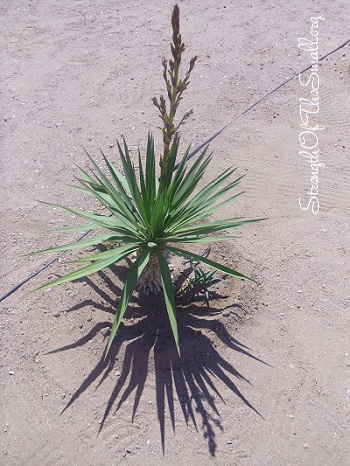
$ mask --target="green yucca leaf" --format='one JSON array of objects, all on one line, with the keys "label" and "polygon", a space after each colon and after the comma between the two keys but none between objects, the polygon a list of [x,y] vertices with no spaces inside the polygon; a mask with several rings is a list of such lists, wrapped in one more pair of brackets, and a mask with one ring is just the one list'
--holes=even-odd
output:
[{"label": "green yucca leaf", "polygon": [[92,162],[101,179],[101,183],[106,191],[114,201],[119,209],[121,209],[124,214],[125,215],[134,217],[136,222],[142,221],[132,202],[131,203],[130,197],[125,190],[121,181],[122,176],[123,175],[117,176],[116,172],[112,168],[107,159],[102,153],[103,157],[112,176],[116,185],[116,190],[89,155],[88,156]]},{"label": "green yucca leaf", "polygon": [[76,242],[66,244],[59,246],[46,249],[38,251],[34,253],[30,253],[27,255],[35,255],[42,254],[50,252],[57,252],[67,250],[79,249],[84,247],[97,245],[106,242],[126,242],[124,241],[120,241],[121,237],[109,234],[107,235],[103,235],[83,240]]},{"label": "green yucca leaf", "polygon": [[[173,223],[172,227],[174,231],[180,229],[185,226],[191,226],[199,222],[203,222],[215,212],[228,204],[242,193],[236,195],[229,198],[221,203],[214,206],[210,208],[205,208],[201,209],[198,207],[181,212],[181,215],[176,213],[177,220]],[[201,223],[201,225],[207,225],[207,223]]]},{"label": "green yucca leaf", "polygon": [[170,243],[207,243],[225,241],[231,240],[237,238],[237,236],[206,236],[202,237],[199,235],[195,235],[191,236],[189,235],[185,235],[187,236],[181,238],[175,237],[170,237],[165,240]]},{"label": "green yucca leaf", "polygon": [[261,219],[244,220],[237,222],[235,218],[233,219],[228,219],[226,220],[209,222],[202,224],[191,226],[187,228],[182,228],[176,231],[178,236],[185,236],[189,233],[193,233],[197,232],[202,235],[205,234],[211,234],[219,231],[223,231],[229,229],[239,228],[239,227],[259,221],[263,220]]},{"label": "green yucca leaf", "polygon": [[[89,183],[97,189],[101,189],[104,190],[103,186],[96,176],[92,170],[92,175],[94,176],[90,176],[87,172],[77,165],[76,164],[76,168],[78,172],[83,180]],[[92,160],[90,156],[88,154],[85,149],[84,149],[89,159]]]},{"label": "green yucca leaf", "polygon": [[136,214],[138,214],[132,201],[130,192],[128,188],[128,184],[126,179],[120,172],[106,157],[101,150],[103,158],[116,186],[118,192],[121,196],[123,200],[127,205],[130,211]]},{"label": "green yucca leaf", "polygon": [[198,158],[187,174],[183,178],[181,183],[174,194],[173,204],[175,209],[182,205],[186,201],[187,201],[197,186],[199,181],[203,176],[206,168],[210,162],[211,156],[206,158],[201,165],[196,162],[201,162],[206,153],[207,147],[199,156]]},{"label": "green yucca leaf", "polygon": [[146,248],[130,268],[125,282],[121,298],[118,307],[107,346],[105,356],[107,356],[115,336],[128,305],[131,296],[133,292],[136,285],[137,280],[148,262],[150,257],[150,250]]},{"label": "green yucca leaf", "polygon": [[149,215],[150,199],[149,194],[147,189],[146,186],[147,186],[145,178],[144,173],[141,156],[140,149],[138,149],[139,173],[140,186],[141,196],[143,200],[145,207],[145,209]]},{"label": "green yucca leaf", "polygon": [[[97,227],[102,228],[106,228],[110,230],[114,231],[127,236],[132,233],[132,231],[126,227],[124,223],[115,217],[105,216],[104,215],[92,214],[88,212],[70,208],[54,204],[43,202],[43,203],[59,209],[72,213],[77,216],[89,221],[93,222]],[[138,232],[134,227],[133,231]]]},{"label": "green yucca leaf", "polygon": [[110,173],[118,189],[121,185],[123,189],[130,198],[130,193],[128,190],[128,184],[126,180],[124,175],[110,162],[101,150],[101,153]]},{"label": "green yucca leaf", "polygon": [[190,151],[190,147],[189,145],[184,155],[179,163],[177,168],[175,172],[173,174],[172,182],[170,187],[170,191],[176,191],[184,176],[186,172],[186,169],[188,158]]},{"label": "green yucca leaf", "polygon": [[101,252],[77,259],[70,261],[71,263],[86,262],[90,262],[99,261],[111,258],[118,258],[120,253],[125,257],[140,249],[140,245],[132,243],[132,245],[120,246]]},{"label": "green yucca leaf", "polygon": [[156,194],[158,190],[158,185],[157,181],[155,165],[154,148],[154,142],[153,138],[151,134],[148,135],[146,154],[146,161],[145,180],[145,184],[147,188],[148,198],[151,200],[155,199]]},{"label": "green yucca leaf", "polygon": [[132,225],[137,228],[141,229],[142,225],[139,220],[140,218],[127,208],[125,203],[122,198],[118,199],[116,195],[112,194],[107,191],[105,195],[100,193],[96,190],[90,187],[83,181],[79,180],[88,192],[97,199],[112,213],[118,218],[127,224]]},{"label": "green yucca leaf", "polygon": [[147,216],[142,198],[138,185],[133,165],[132,164],[127,146],[125,140],[123,140],[124,144],[124,153],[119,143],[117,143],[120,156],[125,174],[125,176],[133,202],[136,208],[139,213],[141,218],[145,219]]},{"label": "green yucca leaf", "polygon": [[216,201],[216,199],[220,197],[235,187],[245,175],[242,176],[237,179],[218,191],[217,191],[222,185],[236,169],[231,168],[218,177],[210,183],[197,194],[191,201],[193,203],[198,203],[200,204],[204,202],[210,204]]},{"label": "green yucca leaf", "polygon": [[219,263],[204,257],[188,251],[177,248],[172,247],[167,245],[167,250],[172,253],[176,255],[181,256],[188,260],[202,262],[215,269],[230,275],[234,277],[246,280],[253,281],[252,279],[234,270]]},{"label": "green yucca leaf", "polygon": [[208,209],[207,207],[208,207],[218,200],[221,196],[222,195],[218,193],[215,197],[215,199],[202,204],[206,215],[209,216],[216,211],[221,209],[225,206],[230,203],[235,199],[243,194],[244,194],[244,192],[240,192],[217,204],[216,204]]},{"label": "green yucca leaf", "polygon": [[[154,200],[155,190],[155,180],[149,176],[150,181],[147,180],[147,173],[145,176],[143,168],[140,151],[139,152],[139,170],[140,186],[142,201],[143,201],[144,211],[143,222],[147,230],[150,231],[151,227],[151,223],[150,221],[151,217],[151,212]],[[150,186],[147,185],[148,181],[150,184]]]},{"label": "green yucca leaf", "polygon": [[164,182],[164,190],[168,190],[173,177],[174,167],[176,162],[177,154],[179,146],[179,140],[176,140],[173,145],[170,152],[167,162],[166,171],[166,176]]},{"label": "green yucca leaf", "polygon": [[57,229],[49,230],[50,232],[61,233],[76,231],[85,231],[94,229],[99,228],[97,225],[94,225],[90,223],[87,224],[79,225],[78,225],[70,227],[66,227]]},{"label": "green yucca leaf", "polygon": [[109,257],[99,261],[97,261],[90,265],[79,269],[60,278],[50,282],[36,289],[36,291],[42,290],[64,283],[73,281],[86,276],[90,275],[110,266],[110,265],[118,262],[122,259],[126,257],[131,253],[137,249],[137,247],[129,247],[126,252],[120,248],[114,250],[114,254]]},{"label": "green yucca leaf", "polygon": [[173,285],[170,271],[168,265],[161,252],[157,251],[157,256],[160,268],[164,295],[165,301],[170,323],[172,330],[177,349],[180,356],[180,349],[179,342],[178,329],[176,315],[176,309],[174,297]]},{"label": "green yucca leaf", "polygon": [[[218,209],[214,206],[206,213],[205,209],[209,206],[213,204],[225,194],[238,184],[242,177],[239,178],[233,182],[221,189],[216,194],[215,192],[235,170],[231,169],[226,171],[225,176],[219,176],[211,183],[191,199],[178,211],[175,210],[182,222],[187,222],[188,217],[196,221],[201,220]],[[228,204],[229,200],[222,202],[222,205]],[[197,220],[196,216],[198,211],[200,214]]]}]

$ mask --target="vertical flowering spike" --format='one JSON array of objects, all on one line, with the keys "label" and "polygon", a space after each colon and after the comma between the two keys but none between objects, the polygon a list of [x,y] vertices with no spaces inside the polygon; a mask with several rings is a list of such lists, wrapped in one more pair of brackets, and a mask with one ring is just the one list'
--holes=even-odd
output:
[{"label": "vertical flowering spike", "polygon": [[183,80],[179,78],[179,73],[182,55],[185,49],[185,45],[182,41],[180,30],[180,11],[177,3],[173,10],[171,23],[173,32],[171,47],[172,60],[163,59],[163,76],[166,86],[168,101],[168,111],[164,96],[161,95],[159,101],[155,97],[152,99],[153,103],[159,110],[159,116],[164,124],[162,129],[164,150],[159,162],[161,170],[159,189],[162,192],[165,188],[164,184],[166,176],[166,170],[168,159],[174,145],[178,140],[178,131],[180,127],[192,113],[192,109],[182,117],[177,125],[175,123],[175,116],[181,100],[183,92],[187,89],[191,73],[198,56],[194,56],[190,61],[190,66]]}]

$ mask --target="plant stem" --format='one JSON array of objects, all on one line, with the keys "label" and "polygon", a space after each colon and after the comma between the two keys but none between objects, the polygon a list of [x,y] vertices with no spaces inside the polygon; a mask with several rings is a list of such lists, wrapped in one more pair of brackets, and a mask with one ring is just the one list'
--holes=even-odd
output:
[{"label": "plant stem", "polygon": [[189,82],[190,76],[198,56],[194,56],[190,61],[190,66],[183,80],[179,78],[179,74],[182,55],[185,49],[185,45],[182,41],[180,30],[180,11],[177,3],[174,7],[171,20],[173,33],[171,47],[172,59],[168,60],[164,58],[162,63],[163,65],[163,77],[166,83],[167,95],[169,103],[169,111],[167,111],[167,106],[165,98],[161,95],[158,102],[156,97],[152,98],[153,103],[158,109],[160,113],[159,115],[163,123],[162,134],[163,132],[163,141],[164,147],[163,154],[160,158],[159,164],[161,169],[159,189],[161,191],[165,190],[166,169],[169,156],[173,147],[177,143],[179,136],[178,131],[180,127],[192,113],[192,110],[186,113],[177,125],[175,123],[175,116],[181,100],[183,92],[187,89]]}]

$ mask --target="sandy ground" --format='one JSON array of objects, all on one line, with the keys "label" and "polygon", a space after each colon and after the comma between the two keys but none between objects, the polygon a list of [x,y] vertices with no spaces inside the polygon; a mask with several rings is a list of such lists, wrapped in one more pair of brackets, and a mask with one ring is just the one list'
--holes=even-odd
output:
[{"label": "sandy ground", "polygon": [[[36,294],[30,291],[66,270],[66,256],[1,302],[1,436],[0,465],[128,465],[151,464],[182,465],[350,465],[350,454],[349,239],[350,56],[348,45],[323,62],[317,69],[318,89],[312,94],[311,70],[300,81],[295,78],[231,126],[210,145],[216,156],[205,181],[230,165],[237,165],[239,174],[248,173],[241,185],[246,193],[231,207],[223,210],[219,216],[269,217],[268,221],[247,227],[235,242],[214,248],[211,255],[255,278],[255,284],[230,280],[228,285],[217,286],[209,312],[200,297],[183,302],[179,317],[184,360],[178,360],[160,302],[136,295],[106,363],[101,359],[127,264],[85,280]],[[153,130],[159,142],[158,117],[150,99],[162,91],[161,60],[169,51],[171,2],[97,0],[2,0],[1,7],[1,294],[41,266],[46,259],[23,254],[75,238],[75,234],[61,236],[48,231],[76,221],[69,216],[38,203],[37,199],[88,209],[94,206],[70,188],[77,165],[88,166],[83,146],[98,160],[100,147],[109,157],[115,157],[115,139],[125,135],[134,153],[138,145],[144,148],[148,130]],[[194,109],[193,117],[183,129],[182,141],[195,147],[266,93],[312,63],[310,52],[298,48],[298,38],[313,39],[311,17],[324,16],[318,22],[318,51],[322,56],[349,39],[350,4],[347,0],[224,2],[188,0],[180,2],[182,35],[188,47],[186,58],[200,55],[182,110]],[[306,144],[320,150],[313,174],[309,158],[301,156],[300,99],[319,98],[319,113],[309,114],[312,124],[326,127],[304,134]],[[311,201],[317,214],[306,208],[310,200],[311,178],[317,170],[318,192]]]}]

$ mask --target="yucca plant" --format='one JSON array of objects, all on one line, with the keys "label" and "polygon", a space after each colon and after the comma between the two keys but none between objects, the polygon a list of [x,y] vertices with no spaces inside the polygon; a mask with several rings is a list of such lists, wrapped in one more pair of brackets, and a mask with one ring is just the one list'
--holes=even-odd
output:
[{"label": "yucca plant", "polygon": [[231,230],[256,221],[237,218],[210,221],[209,217],[239,196],[230,192],[243,177],[228,181],[236,169],[228,168],[202,189],[197,188],[213,156],[207,154],[207,148],[203,150],[192,165],[188,164],[189,148],[176,166],[179,150],[178,129],[190,112],[175,127],[174,118],[182,93],[186,89],[195,59],[191,59],[190,68],[184,79],[180,81],[178,71],[184,46],[179,33],[179,9],[175,6],[172,19],[173,31],[172,58],[168,72],[164,60],[163,65],[170,105],[168,113],[164,97],[152,100],[159,109],[164,126],[163,131],[164,151],[160,159],[160,174],[157,173],[155,148],[152,134],[148,135],[145,161],[143,161],[139,149],[138,158],[139,175],[137,177],[125,139],[117,146],[122,167],[122,172],[103,155],[108,175],[104,173],[87,153],[92,166],[91,173],[78,167],[78,190],[95,198],[107,209],[107,213],[102,215],[52,204],[48,204],[74,214],[89,223],[59,231],[104,229],[109,232],[92,238],[41,251],[43,253],[81,248],[105,243],[112,246],[107,251],[95,253],[74,261],[90,264],[38,288],[43,289],[81,278],[117,263],[131,255],[135,259],[127,274],[106,350],[107,355],[137,283],[145,292],[162,290],[176,346],[180,354],[179,339],[172,279],[167,260],[168,255],[176,255],[190,261],[199,261],[218,271],[242,279],[249,279],[236,271],[217,262],[184,249],[182,245],[188,243],[206,243],[229,240],[234,236],[222,236],[217,234],[226,230]]}]

